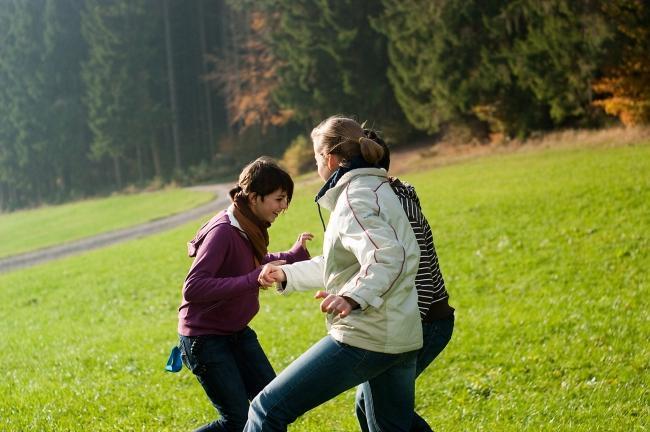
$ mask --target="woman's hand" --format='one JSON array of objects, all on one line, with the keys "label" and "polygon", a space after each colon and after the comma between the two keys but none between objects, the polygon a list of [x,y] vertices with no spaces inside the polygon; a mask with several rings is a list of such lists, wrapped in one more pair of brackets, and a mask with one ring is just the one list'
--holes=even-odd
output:
[{"label": "woman's hand", "polygon": [[327,313],[338,314],[341,319],[349,315],[352,310],[359,306],[357,302],[348,297],[331,294],[324,291],[319,291],[315,294],[315,298],[324,298],[320,305],[321,312]]},{"label": "woman's hand", "polygon": [[286,276],[284,272],[280,266],[287,262],[283,260],[278,260],[270,262],[263,266],[262,270],[258,277],[258,282],[263,289],[267,288],[276,282],[282,282],[286,281]]},{"label": "woman's hand", "polygon": [[297,242],[300,242],[303,249],[307,250],[307,241],[309,241],[313,240],[314,235],[312,233],[308,232],[304,232],[299,235]]}]

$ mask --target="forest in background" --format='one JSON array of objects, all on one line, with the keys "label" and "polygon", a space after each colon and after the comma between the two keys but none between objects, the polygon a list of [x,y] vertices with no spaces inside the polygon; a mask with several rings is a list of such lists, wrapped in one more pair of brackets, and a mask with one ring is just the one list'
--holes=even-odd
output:
[{"label": "forest in background", "polygon": [[453,137],[464,142],[524,138],[535,132],[567,128],[596,128],[619,122],[627,125],[650,124],[650,8],[643,0],[505,0],[501,1],[453,0],[3,0],[0,4],[0,210],[4,211],[119,191],[129,187],[156,187],[171,182],[187,184],[229,177],[246,162],[260,155],[301,154],[297,147],[309,145],[304,137],[322,119],[336,113],[351,115],[380,130],[393,147],[426,136],[432,140]]}]

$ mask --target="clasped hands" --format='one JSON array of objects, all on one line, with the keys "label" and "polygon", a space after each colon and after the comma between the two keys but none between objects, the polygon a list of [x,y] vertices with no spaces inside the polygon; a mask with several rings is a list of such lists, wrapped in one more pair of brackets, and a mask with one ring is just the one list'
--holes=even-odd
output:
[{"label": "clasped hands", "polygon": [[[285,260],[276,260],[268,263],[263,267],[262,271],[258,277],[258,283],[262,289],[266,289],[276,282],[282,282],[286,281],[286,277],[279,266],[287,263]],[[303,232],[298,237],[296,243],[300,243],[303,249],[307,250],[307,242],[313,240],[313,234],[309,232]]]}]

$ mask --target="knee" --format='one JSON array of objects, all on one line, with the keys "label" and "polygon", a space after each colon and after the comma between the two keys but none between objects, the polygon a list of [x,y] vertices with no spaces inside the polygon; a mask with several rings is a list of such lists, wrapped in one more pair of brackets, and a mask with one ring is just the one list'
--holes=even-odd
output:
[{"label": "knee", "polygon": [[258,394],[253,400],[250,405],[248,411],[248,415],[246,427],[247,427],[247,431],[262,431],[262,426],[267,416],[267,411],[260,400],[260,394]]},{"label": "knee", "polygon": [[246,425],[246,432],[261,431],[267,431],[286,430],[287,425],[293,422],[298,417],[286,411],[285,406],[263,391],[254,398],[249,407],[248,414],[248,421]]}]

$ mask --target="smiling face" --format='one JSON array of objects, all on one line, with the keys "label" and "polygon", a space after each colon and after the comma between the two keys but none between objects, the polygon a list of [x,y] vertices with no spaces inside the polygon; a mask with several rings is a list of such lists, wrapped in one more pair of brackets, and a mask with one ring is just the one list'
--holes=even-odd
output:
[{"label": "smiling face", "polygon": [[260,220],[268,222],[272,224],[280,213],[288,208],[288,197],[286,191],[278,189],[263,197],[255,193],[250,196],[250,206],[251,210]]}]

